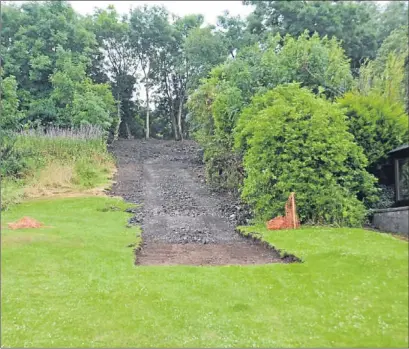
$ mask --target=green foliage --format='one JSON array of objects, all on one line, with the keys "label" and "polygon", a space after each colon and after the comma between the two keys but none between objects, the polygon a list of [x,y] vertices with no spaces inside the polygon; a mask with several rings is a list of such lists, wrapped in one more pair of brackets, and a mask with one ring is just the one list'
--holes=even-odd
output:
[{"label": "green foliage", "polygon": [[[227,62],[213,69],[208,79],[203,81],[202,85],[190,96],[189,106],[196,129],[205,128],[210,135],[214,133],[213,124],[221,138],[229,136],[235,125],[235,120],[242,107],[248,103],[253,95],[275,87],[281,84],[296,81],[318,93],[323,90],[325,94],[331,97],[339,96],[349,89],[352,83],[352,78],[349,68],[348,61],[338,43],[335,39],[321,38],[316,34],[310,36],[306,33],[297,38],[274,36],[269,38],[264,49],[254,46],[240,52],[235,60]],[[210,117],[215,119],[210,122]]]},{"label": "green foliage", "polygon": [[89,163],[88,159],[81,159],[75,162],[74,168],[75,172],[75,176],[73,179],[73,183],[77,185],[82,188],[88,188],[86,189],[92,188],[104,181],[104,174],[106,175],[105,171],[101,171],[101,168],[98,168],[98,166],[93,166]]},{"label": "green foliage", "polygon": [[[263,79],[264,85],[268,88],[273,88],[279,84],[296,81],[318,93],[320,86],[324,89],[326,95],[332,97],[340,95],[349,89],[352,83],[352,76],[349,67],[349,61],[336,38],[330,39],[326,36],[322,38],[316,33],[311,36],[306,31],[297,38],[292,37],[288,35],[284,38],[277,36],[272,38],[268,48],[262,58]],[[283,44],[277,47],[283,39]]]},{"label": "green foliage", "polygon": [[223,38],[224,45],[227,47],[230,54],[233,59],[239,50],[245,47],[250,45],[256,41],[257,36],[252,34],[247,30],[247,22],[238,16],[232,17],[227,10],[220,16],[218,16],[217,27],[221,34]]},{"label": "green foliage", "polygon": [[241,159],[234,151],[226,152],[226,149],[231,146],[226,144],[226,141],[216,138],[208,139],[205,148],[203,159],[205,163],[205,171],[207,184],[217,190],[226,190],[237,193],[243,178],[243,175]]},{"label": "green foliage", "polygon": [[255,1],[244,1],[255,6],[248,30],[261,36],[268,32],[279,32],[283,37],[287,34],[298,36],[306,30],[312,35],[315,31],[322,37],[328,35],[329,38],[336,38],[342,41],[342,46],[351,61],[352,67],[357,68],[365,58],[374,58],[378,47],[379,11],[374,2],[342,1]]},{"label": "green foliage", "polygon": [[362,148],[368,161],[368,167],[372,173],[379,168],[387,158],[387,153],[407,140],[408,135],[408,116],[400,104],[394,104],[375,92],[365,95],[349,92],[342,98],[338,100],[341,106],[345,108],[345,112],[348,119],[349,130],[354,136],[355,140]]},{"label": "green foliage", "polygon": [[14,76],[10,76],[1,80],[1,92],[0,111],[1,115],[0,122],[0,130],[13,130],[17,129],[20,125],[22,114],[19,110],[19,101],[17,93],[17,84],[16,80]]},{"label": "green foliage", "polygon": [[86,77],[85,66],[79,61],[76,65],[73,61],[71,52],[64,51],[61,47],[58,52],[57,68],[54,73],[50,78],[53,85],[53,89],[51,96],[58,110],[57,118],[54,124],[60,124],[63,126],[70,126],[91,125],[100,126],[107,131],[111,127],[116,111],[115,102],[108,84],[94,84],[90,79]]},{"label": "green foliage", "polygon": [[378,52],[376,60],[367,62],[361,67],[359,77],[356,84],[355,89],[366,96],[371,90],[380,95],[381,95],[391,103],[398,103],[405,107],[407,112],[409,112],[409,100],[408,73],[409,51],[407,43],[409,39],[408,35],[407,26],[401,27],[393,31],[384,41]]},{"label": "green foliage", "polygon": [[316,223],[346,225],[358,225],[362,223],[365,213],[365,207],[360,198],[369,203],[375,199],[374,178],[365,171],[367,161],[360,147],[355,144],[353,137],[349,132],[344,114],[334,104],[315,96],[309,91],[296,84],[288,84],[254,97],[252,104],[241,113],[236,132],[236,146],[244,155],[244,167],[246,175],[242,192],[242,198],[251,205],[259,218],[266,219],[283,214],[284,203],[291,192],[295,190],[299,215],[303,222],[310,221]]},{"label": "green foliage", "polygon": [[224,46],[223,39],[220,33],[213,33],[210,27],[206,27],[204,28],[195,28],[191,30],[185,41],[184,46],[187,58],[192,66],[190,74],[191,76],[188,88],[192,90],[196,88],[200,83],[200,79],[205,78],[212,68],[221,63],[226,59],[228,53],[226,47]]},{"label": "green foliage", "polygon": [[392,207],[395,203],[395,191],[393,186],[391,186],[379,185],[379,200],[370,207],[373,209],[383,209]]},{"label": "green foliage", "polygon": [[17,178],[22,176],[26,165],[23,151],[16,149],[15,145],[16,145],[17,138],[14,134],[9,131],[5,131],[4,129],[0,129],[0,175],[2,178],[7,177],[15,177]]},{"label": "green foliage", "polygon": [[76,14],[68,3],[64,1],[34,3],[6,6],[4,20],[2,28],[10,26],[16,30],[2,30],[1,48],[4,67],[3,93],[5,97],[2,102],[3,116],[1,122],[3,127],[15,129],[21,123],[33,123],[66,127],[85,123],[101,126],[108,130],[113,121],[114,101],[108,86],[95,84],[87,77],[88,69],[92,62],[92,58],[99,50],[94,33],[88,30],[85,19]]},{"label": "green foliage", "polygon": [[[409,15],[408,11],[409,7],[407,1],[388,1],[385,8],[378,17],[379,24],[378,29],[378,37],[379,43],[383,43],[386,38],[391,35],[392,32],[399,28],[406,28],[406,33],[408,28]],[[407,40],[406,42],[401,44],[407,44]]]},{"label": "green foliage", "polygon": [[222,84],[218,87],[218,91],[216,92],[216,96],[213,102],[212,107],[214,121],[215,133],[218,137],[225,138],[228,142],[232,138],[232,134],[236,121],[239,112],[242,108],[243,104],[243,100],[240,89],[236,87],[226,86]]},{"label": "green foliage", "polygon": [[[236,162],[237,155],[232,153],[233,136],[238,117],[243,109],[251,100],[256,93],[262,93],[283,83],[297,81],[319,93],[326,95],[331,98],[342,94],[352,84],[352,78],[347,59],[338,43],[335,39],[321,38],[316,34],[310,36],[306,32],[297,39],[288,36],[283,38],[278,35],[269,38],[264,47],[254,46],[240,50],[236,58],[214,68],[207,79],[203,80],[201,85],[190,95],[187,105],[190,112],[190,122],[194,136],[205,149],[205,159],[209,159],[206,165],[209,173],[217,174],[223,171],[229,173],[228,178],[241,179],[240,173],[233,174],[239,167]],[[215,184],[223,187],[232,187],[218,180]],[[227,171],[224,167],[224,163],[234,163]],[[231,157],[231,162],[225,159]],[[212,174],[207,178],[214,178]]]},{"label": "green foliage", "polygon": [[92,30],[95,34],[100,46],[105,54],[101,54],[97,59],[95,70],[94,74],[101,77],[108,72],[111,77],[111,81],[112,91],[117,103],[117,107],[110,132],[110,140],[114,140],[117,136],[130,137],[131,135],[138,136],[143,132],[143,126],[136,124],[133,117],[138,108],[139,102],[133,100],[133,95],[136,90],[136,86],[138,61],[135,57],[135,53],[131,45],[130,34],[129,20],[127,16],[121,16],[112,5],[105,10],[98,9],[94,14],[91,21],[91,26]]}]

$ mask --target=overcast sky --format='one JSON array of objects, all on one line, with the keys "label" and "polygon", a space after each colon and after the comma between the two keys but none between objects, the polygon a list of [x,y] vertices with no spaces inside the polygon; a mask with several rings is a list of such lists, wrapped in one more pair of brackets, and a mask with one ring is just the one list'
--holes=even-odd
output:
[{"label": "overcast sky", "polygon": [[164,5],[170,12],[180,16],[183,16],[187,14],[198,13],[203,14],[207,23],[216,24],[217,16],[223,13],[224,10],[228,10],[233,15],[240,15],[244,17],[250,13],[252,8],[251,6],[244,6],[241,1],[162,1],[109,1],[69,1],[74,9],[81,14],[87,14],[92,13],[95,7],[104,8],[113,3],[118,12],[123,13],[127,13],[131,6],[136,7],[145,4],[151,4]]},{"label": "overcast sky", "polygon": [[[245,17],[251,12],[253,7],[242,5],[242,1],[228,1],[224,0],[208,1],[111,1],[104,0],[100,1],[73,1],[69,1],[74,9],[81,14],[89,14],[93,12],[95,7],[105,8],[112,3],[120,14],[127,13],[131,7],[136,7],[145,4],[153,4],[164,5],[168,10],[170,12],[180,16],[183,16],[187,14],[198,13],[203,14],[207,23],[212,24],[216,24],[217,16],[222,14],[224,10],[228,10],[233,15],[242,15],[240,16]],[[380,3],[386,3],[389,1],[377,1]],[[11,1],[13,2],[22,2],[24,1]]]}]

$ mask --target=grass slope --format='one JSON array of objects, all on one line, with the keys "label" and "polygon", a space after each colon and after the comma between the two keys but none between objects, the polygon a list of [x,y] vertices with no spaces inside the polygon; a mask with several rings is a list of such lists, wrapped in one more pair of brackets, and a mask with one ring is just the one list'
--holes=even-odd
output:
[{"label": "grass slope", "polygon": [[70,194],[87,194],[102,193],[104,188],[109,184],[115,169],[114,160],[107,150],[107,147],[102,135],[88,135],[87,128],[76,130],[49,129],[47,134],[40,133],[35,131],[22,133],[13,136],[13,154],[7,159],[2,159],[0,164],[1,180],[1,209],[5,209],[28,198],[47,197]]},{"label": "grass slope", "polygon": [[[32,201],[13,207],[3,214],[2,225],[26,215],[35,218],[49,226],[38,230],[11,231],[4,228],[2,235],[2,345],[6,347],[367,347],[408,347],[408,243],[388,236],[356,229],[304,229],[296,231],[267,232],[263,227],[246,228],[246,232],[257,231],[270,243],[302,258],[305,263],[286,265],[203,267],[134,267],[133,252],[127,245],[137,242],[135,229],[125,227],[128,214],[122,211],[127,206],[116,199],[100,197]],[[109,206],[118,206],[122,210],[112,211]]]}]

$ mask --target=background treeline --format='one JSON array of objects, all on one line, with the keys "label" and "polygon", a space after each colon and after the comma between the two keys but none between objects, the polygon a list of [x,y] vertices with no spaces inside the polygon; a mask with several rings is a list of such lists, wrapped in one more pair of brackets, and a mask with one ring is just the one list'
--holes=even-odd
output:
[{"label": "background treeline", "polygon": [[3,133],[51,127],[68,128],[98,126],[110,142],[117,137],[195,139],[204,147],[208,182],[216,188],[234,191],[250,204],[256,216],[264,219],[282,213],[282,204],[291,191],[296,190],[301,219],[305,222],[358,225],[363,221],[367,207],[379,206],[389,191],[380,192],[378,182],[389,151],[407,140],[409,100],[408,95],[408,2],[393,1],[382,7],[373,2],[337,1],[243,1],[247,5],[253,5],[254,10],[246,19],[223,13],[215,26],[205,25],[203,15],[194,14],[180,18],[157,6],[138,7],[124,15],[118,14],[113,6],[86,16],[78,15],[65,0],[2,6],[1,57],[2,94],[0,127]]}]

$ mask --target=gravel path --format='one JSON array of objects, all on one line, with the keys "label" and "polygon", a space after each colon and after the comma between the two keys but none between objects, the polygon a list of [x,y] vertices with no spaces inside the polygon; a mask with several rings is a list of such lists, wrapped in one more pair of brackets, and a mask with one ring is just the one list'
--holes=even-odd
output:
[{"label": "gravel path", "polygon": [[147,141],[137,140],[119,140],[113,145],[112,150],[117,159],[118,171],[115,185],[112,190],[113,195],[122,196],[125,200],[142,205],[132,213],[136,215],[130,219],[130,223],[142,225],[143,248],[137,254],[137,263],[146,265],[165,264],[219,265],[228,264],[261,264],[281,261],[277,253],[258,244],[245,239],[235,232],[234,227],[246,217],[245,210],[230,195],[213,192],[205,185],[203,166],[201,162],[200,150],[195,142],[191,141],[180,142],[151,140]]}]

